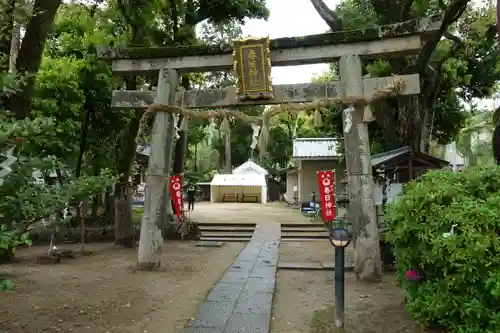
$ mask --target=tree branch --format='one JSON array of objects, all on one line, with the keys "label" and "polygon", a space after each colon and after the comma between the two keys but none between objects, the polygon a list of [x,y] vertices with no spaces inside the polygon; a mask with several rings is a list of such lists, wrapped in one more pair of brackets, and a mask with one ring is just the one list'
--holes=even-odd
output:
[{"label": "tree branch", "polygon": [[310,0],[316,11],[327,24],[331,29],[333,31],[338,31],[342,30],[342,21],[340,17],[333,11],[327,6],[323,0]]},{"label": "tree branch", "polygon": [[0,2],[0,32],[1,30],[0,39],[0,56],[5,57],[5,59],[1,59],[3,62],[0,67],[3,70],[9,70],[9,58],[12,36],[14,26],[15,22],[15,17],[14,17],[16,2],[15,0],[6,0]]},{"label": "tree branch", "polygon": [[465,44],[459,37],[452,34],[448,32],[444,32],[444,37],[454,42],[454,46],[447,56],[443,57],[435,67],[437,69],[430,68],[433,72],[431,83],[427,85],[428,89],[423,95],[428,97],[424,100],[425,108],[432,108],[432,113],[430,121],[430,126],[428,142],[432,139],[434,125],[435,111],[434,103],[437,99],[440,93],[441,85],[443,77],[442,75],[443,69],[443,65],[445,61],[454,56],[457,51],[461,48],[466,48]]},{"label": "tree branch", "polygon": [[170,4],[172,21],[172,33],[173,35],[172,40],[175,41],[177,40],[179,33],[179,14],[176,1],[174,0],[170,0]]},{"label": "tree branch", "polygon": [[[117,2],[116,3],[119,11],[125,21],[126,24],[129,25],[133,33],[136,29],[136,27],[135,22],[131,15],[128,13],[127,6],[124,1],[125,0],[117,0]],[[132,39],[134,39],[133,36]]]},{"label": "tree branch", "polygon": [[95,15],[99,5],[103,3],[105,1],[103,0],[95,0],[92,6],[90,7],[89,8],[89,16],[92,18],[94,18]]},{"label": "tree branch", "polygon": [[402,7],[400,15],[400,21],[406,21],[410,19],[410,15],[411,7],[413,3],[413,0],[406,0]]},{"label": "tree branch", "polygon": [[440,27],[436,33],[427,41],[421,50],[418,55],[417,66],[417,73],[423,73],[427,67],[427,65],[437,45],[450,26],[461,16],[466,9],[468,4],[471,0],[454,0],[448,7],[445,12],[442,23]]},{"label": "tree branch", "polygon": [[423,94],[429,96],[426,100],[426,106],[432,106],[434,102],[437,98],[440,91],[440,87],[442,79],[443,64],[450,58],[454,56],[459,49],[466,47],[464,42],[458,37],[448,32],[444,32],[444,37],[454,42],[454,46],[453,47],[448,54],[441,59],[439,61],[434,68],[428,66],[433,72],[431,82],[432,83],[427,85],[430,94]]},{"label": "tree branch", "polygon": [[15,113],[17,119],[22,119],[27,117],[30,111],[31,99],[34,89],[35,79],[41,63],[45,42],[53,23],[54,18],[58,9],[63,0],[36,0],[33,6],[33,13],[31,18],[27,25],[26,30],[17,59],[16,66],[17,73],[29,75],[25,85],[18,91],[7,99],[5,104],[7,109]]},{"label": "tree branch", "polygon": [[190,0],[185,3],[186,8],[185,21],[186,25],[194,26],[203,21],[209,18],[208,11],[203,8],[202,6],[197,10],[195,10],[195,6],[192,0]]},{"label": "tree branch", "polygon": [[[496,26],[499,39],[500,39],[500,0],[497,0],[496,9]],[[500,156],[499,157],[500,159]]]},{"label": "tree branch", "polygon": [[[390,24],[402,21],[404,21],[400,16],[405,7],[404,5],[402,8],[399,1],[385,0],[369,0],[373,8],[379,19],[378,18],[379,23],[383,25]],[[407,10],[410,11],[412,0],[407,0],[407,5],[409,6]]]},{"label": "tree branch", "polygon": [[[492,145],[494,158],[497,165],[500,165],[500,121],[499,123],[500,115],[500,107],[498,107],[494,112],[494,116],[493,116],[495,128],[492,137]],[[498,11],[498,6],[497,9]]]}]

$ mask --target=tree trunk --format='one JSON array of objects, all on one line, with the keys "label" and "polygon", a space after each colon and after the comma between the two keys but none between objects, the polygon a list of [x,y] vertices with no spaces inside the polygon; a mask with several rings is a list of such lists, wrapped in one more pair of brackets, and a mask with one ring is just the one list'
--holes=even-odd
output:
[{"label": "tree trunk", "polygon": [[[344,127],[345,153],[350,196],[348,219],[352,222],[355,233],[355,240],[354,245],[356,253],[356,274],[359,279],[367,281],[379,281],[382,277],[382,269],[377,219],[374,200],[374,184],[372,172],[370,147],[367,124],[362,121],[364,106],[355,106],[353,111],[344,112]],[[362,73],[362,64],[359,56],[349,55],[341,58],[339,64],[341,84],[346,98],[363,96]]]},{"label": "tree trunk", "polygon": [[114,210],[114,199],[113,195],[114,191],[112,187],[111,186],[106,189],[105,195],[104,206],[104,207],[106,219],[110,225],[115,221],[114,216],[115,215]]},{"label": "tree trunk", "polygon": [[[4,0],[0,2],[0,32],[1,30],[0,39],[0,54],[10,54],[14,27],[15,21],[15,14],[16,0]],[[9,63],[7,61],[0,63],[0,69],[3,71],[7,71],[9,68]]]},{"label": "tree trunk", "polygon": [[10,49],[9,64],[9,72],[14,73],[16,73],[16,64],[20,46],[20,41],[21,25],[16,23],[15,22],[12,33],[12,37]]},{"label": "tree trunk", "polygon": [[464,134],[463,144],[464,148],[464,153],[466,161],[466,166],[468,167],[472,167],[476,165],[475,156],[472,145],[472,132],[468,132]]},{"label": "tree trunk", "polygon": [[114,209],[115,225],[115,245],[120,245],[127,248],[133,248],[135,245],[135,235],[132,218],[132,197],[133,191],[131,182],[120,182],[115,185]]},{"label": "tree trunk", "polygon": [[[47,36],[52,26],[54,18],[58,9],[63,0],[36,0],[33,6],[33,13],[30,20],[27,25],[26,30],[17,59],[16,66],[16,72],[29,74],[25,84],[5,101],[6,108],[14,113],[18,119],[22,119],[28,116],[37,73],[41,64],[42,56]],[[12,32],[12,27],[9,33],[9,38],[11,38]],[[6,54],[10,53],[10,43],[9,48]]]},{"label": "tree trunk", "polygon": [[91,217],[92,219],[96,219],[97,218],[97,214],[100,206],[101,200],[101,196],[100,194],[98,195],[94,195],[92,198]]},{"label": "tree trunk", "polygon": [[[118,181],[115,186],[113,215],[115,227],[115,236],[120,237],[115,240],[115,244],[127,247],[134,247],[133,241],[134,237],[132,213],[132,199],[128,200],[129,195],[131,197],[133,192],[129,184],[129,179],[131,176],[133,163],[135,159],[137,146],[136,139],[140,124],[140,120],[143,114],[141,110],[135,110],[135,115],[128,124],[127,131],[122,138],[118,148],[119,152],[118,171],[120,176]],[[137,87],[135,78],[131,78],[126,81],[127,90],[133,90]],[[123,206],[127,203],[131,205],[127,207]]]},{"label": "tree trunk", "polygon": [[492,137],[492,146],[494,159],[496,164],[500,166],[500,123],[495,126]]},{"label": "tree trunk", "polygon": [[[116,245],[122,245],[125,247],[133,247],[134,244],[124,240],[133,239],[132,214],[132,199],[127,198],[132,196],[132,186],[129,181],[131,173],[132,165],[135,154],[136,147],[135,136],[138,130],[139,124],[139,116],[136,116],[136,119],[132,119],[128,127],[128,134],[124,136],[121,148],[123,150],[119,168],[120,177],[115,186],[114,195],[113,197],[114,201],[113,215],[115,227],[115,235],[120,237],[114,240]],[[124,206],[128,204],[131,206]]]},{"label": "tree trunk", "polygon": [[500,42],[500,0],[497,0],[496,9],[496,22],[497,32],[499,40]]}]

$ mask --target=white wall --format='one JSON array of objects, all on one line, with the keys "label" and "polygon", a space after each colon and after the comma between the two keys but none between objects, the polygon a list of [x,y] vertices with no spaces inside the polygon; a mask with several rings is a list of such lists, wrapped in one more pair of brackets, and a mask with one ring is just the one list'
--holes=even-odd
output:
[{"label": "white wall", "polygon": [[340,189],[341,190],[339,182],[344,178],[345,163],[340,163],[336,160],[332,159],[333,160],[302,160],[300,164],[299,186],[299,201],[310,201],[312,191],[316,192],[316,198],[319,199],[319,190],[317,182],[317,171],[335,170],[335,189],[337,193]]},{"label": "white wall", "polygon": [[[294,196],[298,196],[298,175],[297,171],[291,171],[287,173],[286,184],[286,199],[289,201],[293,201]],[[294,188],[296,188],[297,192],[294,191]]]},{"label": "white wall", "polygon": [[[388,202],[391,202],[398,194],[402,192],[403,188],[403,184],[399,183],[392,183],[388,192]],[[374,189],[374,195],[375,205],[382,205],[382,189],[383,185],[381,184],[375,184]]]}]

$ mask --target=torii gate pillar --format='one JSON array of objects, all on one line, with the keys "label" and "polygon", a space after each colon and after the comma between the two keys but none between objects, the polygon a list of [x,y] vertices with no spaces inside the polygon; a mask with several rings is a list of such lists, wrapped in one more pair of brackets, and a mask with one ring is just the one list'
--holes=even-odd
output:
[{"label": "torii gate pillar", "polygon": [[[161,249],[163,242],[162,227],[164,227],[167,219],[166,215],[170,207],[170,198],[168,186],[172,153],[172,145],[174,122],[172,114],[165,112],[158,112],[154,117],[153,128],[151,138],[151,152],[149,156],[144,207],[144,213],[141,223],[140,239],[138,253],[138,268],[148,270],[158,267],[161,263],[160,259]],[[171,104],[175,102],[175,93],[177,89],[179,80],[179,76],[176,70],[172,69],[160,69],[156,98],[155,102],[161,104]]]},{"label": "torii gate pillar", "polygon": [[[374,198],[374,183],[372,173],[371,154],[367,124],[363,122],[364,105],[355,105],[354,111],[343,111],[345,154],[349,193],[348,218],[352,223],[354,231],[354,240],[356,255],[356,274],[363,280],[379,280],[382,276],[382,266],[380,254],[378,226]],[[357,55],[345,55],[340,58],[339,65],[340,79],[343,93],[345,98],[355,98],[364,96],[361,58]],[[371,276],[364,276],[362,272],[369,272]],[[367,269],[366,265],[373,266]],[[360,257],[364,255],[370,258]]]}]

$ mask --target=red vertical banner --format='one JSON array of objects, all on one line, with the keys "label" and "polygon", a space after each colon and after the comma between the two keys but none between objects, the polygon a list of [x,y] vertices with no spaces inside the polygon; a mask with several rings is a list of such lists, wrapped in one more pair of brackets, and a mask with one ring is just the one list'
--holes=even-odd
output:
[{"label": "red vertical banner", "polygon": [[180,225],[182,217],[183,213],[183,199],[182,180],[182,176],[180,175],[174,175],[170,177],[170,194],[174,204],[175,212],[178,218],[178,222]]},{"label": "red vertical banner", "polygon": [[317,177],[320,199],[320,204],[322,217],[325,222],[330,222],[336,219],[336,207],[334,187],[335,181],[335,176],[333,170],[329,170],[327,171],[321,171],[317,172]]}]

